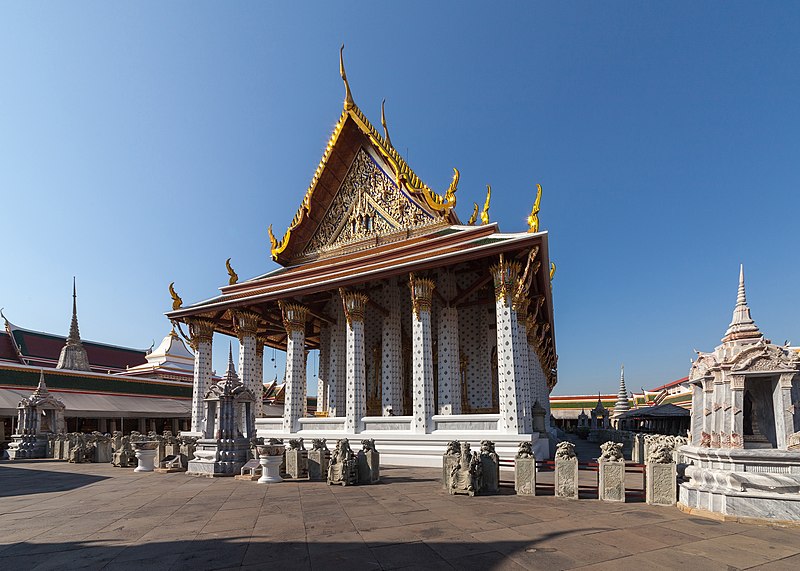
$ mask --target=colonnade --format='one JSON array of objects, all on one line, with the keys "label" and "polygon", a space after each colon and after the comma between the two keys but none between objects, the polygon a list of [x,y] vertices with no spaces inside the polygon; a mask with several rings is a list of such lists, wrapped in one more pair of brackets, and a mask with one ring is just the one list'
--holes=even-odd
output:
[{"label": "colonnade", "polygon": [[[380,381],[380,411],[383,416],[391,416],[404,409],[401,296],[403,289],[391,285],[377,295],[375,304],[364,291],[340,289],[335,293],[329,319],[321,323],[318,392],[318,410],[325,410],[329,417],[343,417],[346,433],[357,433],[363,430],[363,419],[367,414],[367,360],[365,341],[365,313],[379,307],[382,314],[378,374]],[[494,282],[496,322],[499,432],[525,435],[533,430],[531,409],[537,401],[547,411],[546,418],[549,426],[549,392],[545,374],[540,365],[540,354],[551,342],[547,334],[550,326],[537,320],[545,296],[529,296],[527,275],[530,268],[500,256],[499,262],[489,268]],[[465,397],[459,329],[459,309],[448,302],[456,297],[457,290],[453,273],[440,272],[438,283],[429,277],[409,274],[408,283],[412,312],[411,321],[411,430],[416,433],[430,433],[434,428],[433,415],[457,415],[469,410]],[[294,433],[300,430],[300,419],[306,416],[306,323],[310,316],[310,309],[301,303],[278,303],[287,337],[283,432]],[[262,369],[264,340],[257,335],[259,315],[248,311],[234,311],[234,318],[240,343],[239,374],[243,384],[257,396],[253,415],[262,416]],[[213,322],[200,318],[188,320],[195,357],[192,432],[202,432],[203,398],[211,383],[211,357]],[[442,302],[438,313],[436,336],[432,324],[433,299],[437,285],[441,289],[436,298]],[[434,360],[434,336],[437,341],[437,354]]]}]

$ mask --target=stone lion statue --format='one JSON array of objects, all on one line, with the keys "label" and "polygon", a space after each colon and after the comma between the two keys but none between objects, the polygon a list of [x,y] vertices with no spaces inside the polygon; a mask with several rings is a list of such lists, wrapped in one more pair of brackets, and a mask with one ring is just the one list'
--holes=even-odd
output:
[{"label": "stone lion statue", "polygon": [[445,451],[444,455],[459,455],[461,452],[461,445],[459,441],[456,440],[448,442],[446,451]]},{"label": "stone lion statue", "polygon": [[576,458],[575,447],[573,443],[567,441],[562,441],[556,445],[555,459],[571,459]]},{"label": "stone lion statue", "polygon": [[532,448],[532,443],[528,441],[524,441],[519,443],[519,447],[515,458],[535,458]]},{"label": "stone lion statue", "polygon": [[327,451],[326,439],[312,439],[312,451]]},{"label": "stone lion statue", "polygon": [[664,464],[673,462],[673,458],[672,449],[666,445],[660,444],[654,446],[649,450],[649,454],[647,459],[647,463],[655,463]]},{"label": "stone lion statue", "polygon": [[365,452],[372,451],[376,451],[374,439],[365,439],[361,441],[362,445],[362,450]]},{"label": "stone lion statue", "polygon": [[302,437],[297,439],[290,439],[289,442],[289,449],[292,450],[305,450],[303,441]]},{"label": "stone lion statue", "polygon": [[609,441],[600,445],[601,450],[601,454],[597,461],[608,462],[615,462],[624,461],[624,457],[622,451],[623,445],[620,443]]}]

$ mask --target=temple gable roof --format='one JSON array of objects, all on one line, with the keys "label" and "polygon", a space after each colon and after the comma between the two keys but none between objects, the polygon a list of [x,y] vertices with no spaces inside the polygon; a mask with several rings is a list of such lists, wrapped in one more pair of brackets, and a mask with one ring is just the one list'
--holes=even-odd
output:
[{"label": "temple gable roof", "polygon": [[270,227],[271,253],[274,260],[284,266],[291,265],[337,253],[339,246],[393,233],[460,223],[454,209],[458,175],[456,170],[452,183],[443,196],[433,191],[419,178],[391,144],[383,117],[384,135],[380,134],[353,101],[347,84],[347,96],[343,110],[299,208],[283,237],[277,240]]}]

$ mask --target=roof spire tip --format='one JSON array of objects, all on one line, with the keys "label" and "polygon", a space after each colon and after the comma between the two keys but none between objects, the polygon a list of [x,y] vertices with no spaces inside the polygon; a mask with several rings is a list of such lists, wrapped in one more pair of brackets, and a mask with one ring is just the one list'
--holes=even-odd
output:
[{"label": "roof spire tip", "polygon": [[345,109],[350,109],[355,106],[348,80],[346,74],[344,65],[343,58],[344,43],[341,44],[340,51],[340,74],[345,86],[346,91],[344,105]]}]

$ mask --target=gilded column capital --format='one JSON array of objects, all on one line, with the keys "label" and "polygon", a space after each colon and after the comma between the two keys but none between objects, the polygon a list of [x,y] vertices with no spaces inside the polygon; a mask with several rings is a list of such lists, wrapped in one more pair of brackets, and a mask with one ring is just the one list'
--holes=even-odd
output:
[{"label": "gilded column capital", "polygon": [[527,329],[527,321],[528,309],[530,304],[530,300],[528,297],[520,296],[514,296],[514,299],[512,303],[512,307],[517,313],[518,318],[518,322],[523,324]]},{"label": "gilded column capital", "polygon": [[363,323],[366,305],[369,300],[368,296],[364,293],[346,290],[340,287],[339,292],[342,299],[344,311],[348,325],[351,325],[354,321]]},{"label": "gilded column capital", "polygon": [[433,292],[436,285],[433,280],[426,278],[419,278],[413,272],[409,276],[409,287],[411,292],[413,313],[415,317],[419,317],[421,311],[431,312]]},{"label": "gilded column capital", "polygon": [[521,264],[516,261],[509,261],[501,254],[499,262],[500,263],[490,266],[490,271],[493,277],[496,301],[509,305],[517,285],[517,281],[521,268]]},{"label": "gilded column capital", "polygon": [[305,332],[305,326],[308,315],[308,308],[302,304],[294,303],[290,303],[283,301],[277,301],[282,314],[283,323],[288,335],[294,332]]},{"label": "gilded column capital", "polygon": [[245,310],[238,310],[233,312],[234,323],[237,335],[241,343],[243,337],[250,335],[255,335],[261,318],[257,313]]},{"label": "gilded column capital", "polygon": [[214,331],[214,322],[208,319],[198,318],[186,320],[189,327],[190,346],[196,351],[200,343],[206,341],[211,341]]},{"label": "gilded column capital", "polygon": [[264,349],[268,342],[269,341],[266,335],[256,335],[256,352],[257,356],[263,356]]}]

